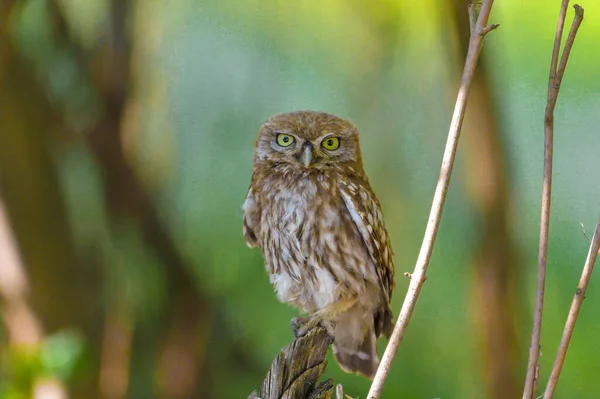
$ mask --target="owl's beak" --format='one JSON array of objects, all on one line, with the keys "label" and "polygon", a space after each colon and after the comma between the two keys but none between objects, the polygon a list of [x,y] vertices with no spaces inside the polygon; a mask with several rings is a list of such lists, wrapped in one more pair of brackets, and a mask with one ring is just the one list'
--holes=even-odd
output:
[{"label": "owl's beak", "polygon": [[312,144],[309,143],[304,146],[302,157],[302,161],[305,167],[309,167],[312,162],[313,158],[312,150],[313,148]]}]

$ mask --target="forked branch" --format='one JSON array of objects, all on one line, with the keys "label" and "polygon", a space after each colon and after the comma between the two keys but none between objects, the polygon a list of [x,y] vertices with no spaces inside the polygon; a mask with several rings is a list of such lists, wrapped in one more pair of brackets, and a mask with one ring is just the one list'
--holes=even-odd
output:
[{"label": "forked branch", "polygon": [[439,226],[452,172],[454,161],[470,88],[485,35],[499,25],[486,26],[494,0],[484,0],[479,11],[479,15],[475,19],[475,11],[472,6],[469,8],[470,20],[475,22],[471,28],[471,36],[462,78],[450,126],[439,177],[423,241],[407,293],[395,326],[368,395],[368,399],[375,399],[380,398],[385,381],[389,373],[394,359],[407,328],[426,275]]},{"label": "forked branch", "polygon": [[539,358],[540,348],[540,341],[545,285],[551,200],[553,147],[554,121],[554,112],[562,80],[577,31],[583,19],[583,9],[575,4],[575,17],[559,62],[560,44],[569,0],[563,0],[559,16],[551,62],[549,77],[547,99],[544,122],[544,165],[541,210],[540,233],[538,255],[536,300],[535,305],[533,326],[528,365],[523,395],[523,399],[532,399],[535,394],[535,388],[537,381],[536,370]]}]

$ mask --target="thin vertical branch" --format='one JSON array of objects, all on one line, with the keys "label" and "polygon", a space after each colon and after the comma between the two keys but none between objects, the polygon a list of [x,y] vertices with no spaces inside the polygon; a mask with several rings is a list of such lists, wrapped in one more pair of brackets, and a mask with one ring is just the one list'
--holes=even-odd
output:
[{"label": "thin vertical branch", "polygon": [[575,4],[576,14],[559,63],[560,44],[569,0],[563,0],[559,16],[551,62],[548,86],[547,103],[545,111],[544,126],[544,165],[539,246],[538,257],[536,299],[532,335],[527,372],[523,394],[523,399],[530,399],[535,396],[536,374],[536,368],[538,363],[540,350],[540,343],[546,272],[551,199],[554,122],[554,112],[560,87],[568,59],[576,33],[583,19],[583,9]]},{"label": "thin vertical branch", "polygon": [[375,399],[380,398],[385,381],[389,373],[394,359],[409,323],[419,294],[426,277],[426,273],[437,234],[453,168],[454,161],[470,88],[476,66],[482,47],[485,34],[499,25],[493,25],[487,26],[493,0],[485,0],[482,4],[475,28],[471,35],[467,57],[451,123],[438,181],[423,242],[421,248],[406,296],[397,321],[368,395],[368,399]]},{"label": "thin vertical branch", "polygon": [[544,399],[550,399],[553,397],[566,356],[569,345],[575,326],[586,292],[600,248],[600,220],[599,218],[593,237],[579,283],[574,296],[557,353],[548,384],[544,395]]}]

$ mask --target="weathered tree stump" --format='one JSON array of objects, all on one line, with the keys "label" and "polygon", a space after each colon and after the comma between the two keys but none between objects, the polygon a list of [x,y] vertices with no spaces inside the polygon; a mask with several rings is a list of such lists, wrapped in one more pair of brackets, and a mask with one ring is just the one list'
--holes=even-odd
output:
[{"label": "weathered tree stump", "polygon": [[323,328],[318,327],[310,331],[304,336],[296,339],[281,350],[273,361],[259,392],[253,391],[247,399],[326,399],[333,397],[334,385],[331,379],[318,383],[319,379],[324,372],[327,364],[325,358],[329,347],[332,343],[332,339]]}]

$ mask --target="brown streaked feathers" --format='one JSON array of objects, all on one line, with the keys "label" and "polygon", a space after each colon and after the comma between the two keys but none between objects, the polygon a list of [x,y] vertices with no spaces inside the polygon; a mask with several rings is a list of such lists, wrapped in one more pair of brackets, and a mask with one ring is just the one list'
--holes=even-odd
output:
[{"label": "brown streaked feathers", "polygon": [[340,366],[348,372],[359,372],[372,379],[379,363],[376,348],[377,338],[382,335],[389,337],[394,324],[390,304],[395,283],[393,253],[380,205],[363,169],[357,129],[350,122],[323,112],[299,111],[272,116],[261,128],[256,141],[252,180],[243,209],[243,232],[247,245],[261,249],[270,278],[280,301],[296,306],[309,316],[294,320],[295,332],[303,334],[303,328],[319,322],[327,327],[334,339],[333,351]]}]

